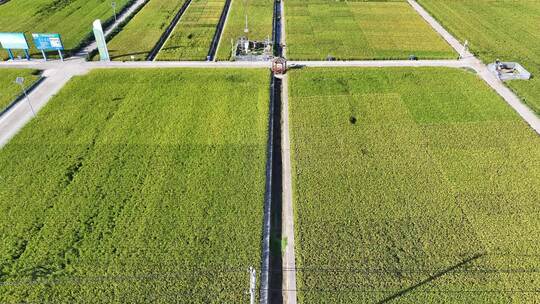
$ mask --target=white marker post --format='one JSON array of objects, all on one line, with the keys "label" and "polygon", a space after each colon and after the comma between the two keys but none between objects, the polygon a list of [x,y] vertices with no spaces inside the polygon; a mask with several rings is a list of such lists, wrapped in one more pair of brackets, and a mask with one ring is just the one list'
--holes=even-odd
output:
[{"label": "white marker post", "polygon": [[100,56],[100,60],[103,61],[110,61],[110,58],[104,34],[101,23],[99,19],[94,21],[93,26],[93,30],[98,49]]}]

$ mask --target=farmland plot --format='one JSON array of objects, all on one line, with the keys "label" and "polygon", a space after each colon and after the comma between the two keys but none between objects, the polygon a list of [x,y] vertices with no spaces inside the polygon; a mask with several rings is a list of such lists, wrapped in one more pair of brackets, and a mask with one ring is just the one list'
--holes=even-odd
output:
[{"label": "farmland plot", "polygon": [[352,59],[403,59],[413,55],[422,59],[453,58],[457,56],[446,42],[434,32],[424,20],[405,2],[378,2],[318,0],[305,1],[301,0],[285,1],[285,5],[288,57],[292,59],[321,60],[331,56],[341,60]]},{"label": "farmland plot", "polygon": [[94,71],[87,76],[74,78],[0,153],[0,303],[109,303],[113,302],[136,303],[204,303],[231,303],[244,301],[248,281],[247,266],[260,266],[260,256],[268,118],[268,72],[263,70],[128,70]]},{"label": "farmland plot", "polygon": [[[71,1],[49,0],[19,0],[15,1],[10,1],[0,6],[0,31],[5,32],[23,32],[27,33],[27,39],[31,41],[30,33],[61,33],[65,49],[73,49],[80,45],[91,33],[92,29],[92,22],[96,19],[101,19],[103,23],[113,17],[113,11],[111,6],[111,2],[100,0],[75,0]],[[127,0],[117,1],[117,10],[121,10],[124,6],[128,5],[133,1]],[[8,55],[2,50],[0,54],[4,59]]]},{"label": "farmland plot", "polygon": [[267,37],[272,38],[273,8],[274,4],[274,0],[234,0],[231,6],[225,28],[222,35],[217,55],[217,60],[230,60],[232,49],[231,41],[236,42],[239,37],[247,35],[244,33],[245,25],[245,16],[248,15],[248,30],[249,28],[248,38],[251,40],[261,41],[266,39]]},{"label": "farmland plot", "polygon": [[131,55],[136,60],[145,60],[169,25],[186,0],[150,0],[138,14],[123,28],[121,32],[112,39],[108,44],[110,55],[113,60],[131,60]]},{"label": "farmland plot", "polygon": [[540,63],[540,1],[492,1],[488,0],[466,1],[421,0],[420,3],[451,32],[462,41],[468,40],[472,52],[479,56],[486,63],[493,62],[498,58],[504,61],[518,61],[536,77],[528,81],[512,81],[507,83],[536,113],[540,114]]},{"label": "farmland plot", "polygon": [[169,38],[167,42],[157,56],[156,60],[205,60],[210,48],[211,43],[218,23],[225,4],[225,0],[193,0]]},{"label": "farmland plot", "polygon": [[24,85],[27,87],[31,86],[39,77],[39,71],[27,69],[0,69],[0,113],[21,93],[21,86],[15,83],[15,79],[18,77],[24,77],[25,79]]},{"label": "farmland plot", "polygon": [[296,217],[298,282],[299,298],[302,303],[379,303],[395,299],[401,303],[532,303],[540,300],[537,289],[540,285],[538,236],[540,232],[538,199],[540,195],[540,138],[493,92],[475,75],[465,71],[437,68],[395,69],[315,69],[290,72],[290,99],[294,196]]}]

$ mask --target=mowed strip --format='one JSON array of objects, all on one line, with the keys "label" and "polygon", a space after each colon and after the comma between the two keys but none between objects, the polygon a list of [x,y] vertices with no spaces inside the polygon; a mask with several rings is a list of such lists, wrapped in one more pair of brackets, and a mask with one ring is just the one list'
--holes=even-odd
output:
[{"label": "mowed strip", "polygon": [[74,79],[14,138],[0,152],[0,281],[0,303],[43,302],[66,303],[152,302],[181,303],[188,297],[190,303],[233,303],[245,298],[246,268],[259,266],[264,202],[266,150],[268,122],[269,76],[267,70],[247,70],[181,69],[149,70],[98,71]]},{"label": "mowed strip", "polygon": [[146,60],[149,54],[158,42],[160,38],[167,28],[186,0],[150,0],[144,7],[112,40],[108,42],[108,46],[111,58],[114,60]]},{"label": "mowed strip", "polygon": [[205,60],[208,54],[212,40],[216,31],[216,27],[218,23],[225,4],[225,0],[193,0],[162,49],[158,54],[156,60],[170,61],[179,60]]},{"label": "mowed strip", "polygon": [[[5,32],[25,32],[28,40],[32,44],[32,40],[31,33],[60,33],[65,47],[67,50],[73,49],[80,45],[85,39],[91,35],[92,29],[92,22],[96,19],[100,19],[104,22],[113,18],[113,10],[109,1],[95,0],[77,0],[69,1],[47,0],[18,0],[16,1],[10,1],[0,6],[0,31]],[[117,1],[117,12],[121,10],[124,6],[131,4],[132,1],[122,0]],[[0,50],[0,57],[6,57],[7,53],[3,50]]]},{"label": "mowed strip", "polygon": [[[515,61],[519,62],[534,75],[540,75],[540,24],[539,20],[540,12],[540,1],[491,1],[487,0],[465,1],[421,0],[419,3],[424,7],[451,32],[463,41],[468,39],[471,51],[477,55],[486,63],[493,62],[498,58],[504,61]],[[540,114],[540,77],[535,77],[529,81],[512,81],[507,83],[533,110]]]},{"label": "mowed strip", "polygon": [[13,102],[16,97],[23,93],[20,85],[15,83],[16,77],[24,77],[24,86],[27,88],[32,85],[35,81],[39,79],[39,71],[35,70],[27,69],[0,69],[0,113],[8,106]]},{"label": "mowed strip", "polygon": [[[251,40],[261,41],[267,38],[272,39],[273,10],[274,0],[233,0],[224,31],[222,35],[217,55],[217,60],[228,60],[231,58],[233,45],[235,45],[238,39],[243,36],[247,36]],[[244,31],[246,24],[246,14],[248,21],[248,35]]]},{"label": "mowed strip", "polygon": [[298,292],[301,303],[377,303],[395,300],[411,303],[470,303],[505,302],[530,303],[540,300],[536,290],[540,283],[537,237],[540,233],[539,204],[540,190],[540,137],[473,73],[441,68],[389,68],[384,69],[315,69],[290,71],[290,107],[296,240]]},{"label": "mowed strip", "polygon": [[317,0],[290,0],[285,2],[285,17],[287,36],[287,54],[290,59],[299,60],[325,60],[329,56],[340,60],[361,59],[405,59],[412,55],[416,56],[421,59],[455,58],[457,56],[448,44],[405,2],[380,2]]}]

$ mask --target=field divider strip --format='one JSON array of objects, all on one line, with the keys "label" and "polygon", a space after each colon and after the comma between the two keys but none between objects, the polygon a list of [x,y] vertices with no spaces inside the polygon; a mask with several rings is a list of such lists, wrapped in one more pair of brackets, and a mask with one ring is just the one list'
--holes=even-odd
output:
[{"label": "field divider strip", "polygon": [[207,61],[215,61],[215,57],[221,38],[224,26],[226,22],[227,17],[228,17],[231,4],[232,0],[226,0],[224,7],[221,14],[220,19],[216,27],[216,30],[210,46],[209,51],[207,57]]},{"label": "field divider strip", "polygon": [[288,76],[284,75],[282,81],[282,107],[281,124],[282,132],[281,136],[282,140],[282,190],[282,235],[286,242],[283,255],[283,269],[287,269],[291,271],[284,271],[282,287],[283,291],[283,304],[296,304],[297,300],[296,285],[295,235],[294,224],[294,215],[292,181],[291,151],[290,144],[289,115],[288,86]]},{"label": "field divider strip", "polygon": [[[224,28],[226,28],[227,24],[228,24],[230,12],[230,8],[229,8],[226,15],[225,20],[223,27]],[[216,55],[219,50],[222,43],[222,34],[220,34],[220,38],[216,47]],[[216,57],[214,53],[214,56],[213,61],[217,61],[217,58],[214,57]],[[231,0],[231,2],[230,6],[232,6],[234,0]]]},{"label": "field divider strip", "polygon": [[156,44],[147,57],[147,61],[154,61],[160,51],[168,40],[171,34],[178,24],[181,18],[190,5],[193,0],[186,0],[177,13],[167,28],[161,36]]}]

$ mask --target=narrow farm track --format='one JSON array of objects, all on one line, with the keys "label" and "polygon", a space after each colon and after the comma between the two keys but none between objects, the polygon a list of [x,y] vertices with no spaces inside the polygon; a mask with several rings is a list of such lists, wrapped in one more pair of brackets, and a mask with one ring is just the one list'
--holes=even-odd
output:
[{"label": "narrow farm track", "polygon": [[461,56],[469,67],[475,70],[482,79],[506,101],[539,135],[540,133],[540,118],[527,106],[523,103],[517,95],[508,88],[505,84],[489,71],[487,67],[482,61],[466,50],[464,50],[464,46],[451,34],[419,4],[414,0],[408,0],[409,4],[415,9],[422,18],[457,51]]},{"label": "narrow farm track", "polygon": [[[147,0],[138,0],[133,3],[130,7],[117,16],[117,20],[105,29],[104,32],[105,37],[109,36],[112,33],[123,23],[135,13],[144,5],[149,1]],[[86,56],[92,52],[97,49],[97,44],[95,40],[88,45],[82,48],[74,57],[81,57],[86,58]]]}]

